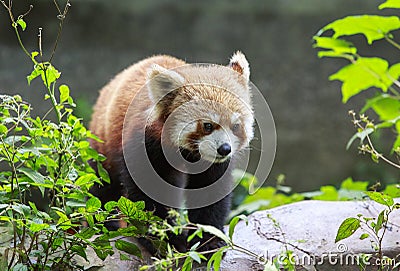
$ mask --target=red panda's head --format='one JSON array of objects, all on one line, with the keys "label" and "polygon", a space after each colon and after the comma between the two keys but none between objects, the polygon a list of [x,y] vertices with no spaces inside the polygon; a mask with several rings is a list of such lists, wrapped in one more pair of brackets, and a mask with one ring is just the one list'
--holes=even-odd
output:
[{"label": "red panda's head", "polygon": [[172,70],[168,70],[158,65],[153,65],[148,72],[148,83],[149,97],[155,107],[151,119],[163,123],[163,135],[168,143],[180,149],[201,155],[202,159],[213,162],[223,162],[239,151],[247,147],[253,136],[253,129],[254,121],[249,84],[249,65],[245,57],[240,51],[232,56],[228,67],[216,65],[186,65]]}]

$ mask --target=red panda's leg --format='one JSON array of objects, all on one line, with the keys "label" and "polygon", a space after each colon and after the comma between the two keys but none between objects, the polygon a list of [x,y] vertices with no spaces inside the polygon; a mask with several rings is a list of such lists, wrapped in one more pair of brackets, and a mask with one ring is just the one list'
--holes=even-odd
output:
[{"label": "red panda's leg", "polygon": [[[125,193],[128,198],[133,201],[144,201],[146,210],[153,211],[155,215],[167,221],[171,225],[175,224],[175,220],[168,217],[170,208],[159,203],[148,196],[139,188],[134,181],[134,178],[142,178],[147,182],[157,184],[153,178],[160,178],[172,185],[179,187],[183,187],[186,179],[184,174],[178,171],[170,165],[164,156],[160,141],[149,136],[146,140],[146,152],[147,158],[138,157],[133,155],[135,153],[126,152],[124,165],[131,163],[134,164],[134,169],[145,169],[140,174],[131,176],[127,168],[132,169],[129,165],[122,170],[121,181],[123,184]],[[171,233],[168,237],[169,241],[177,250],[182,252],[186,250],[186,238],[183,236],[177,236]],[[138,241],[151,253],[155,255],[158,251],[149,239],[153,239],[154,236],[149,235],[149,238],[142,238]],[[179,205],[183,203],[183,198],[180,192],[175,194],[167,195]],[[126,145],[127,150],[135,148],[135,145],[130,145],[136,143],[133,139],[132,142],[127,142]],[[152,164],[149,166],[149,162]],[[146,172],[147,170],[151,172]]]},{"label": "red panda's leg", "polygon": [[[216,191],[216,193],[226,193],[227,195],[222,199],[217,202],[202,208],[188,210],[188,214],[190,222],[214,226],[219,229],[223,230],[224,225],[229,214],[231,205],[231,200],[230,185],[232,185],[231,175],[230,172],[226,172],[228,169],[229,162],[224,163],[213,164],[209,169],[199,174],[189,175],[186,189],[195,189],[208,186],[222,178],[221,183],[224,187],[220,187],[220,191]],[[199,241],[203,244],[200,249],[204,251],[219,247],[225,245],[223,241],[216,238],[212,238],[211,234],[204,233],[202,240],[194,238],[189,245],[193,245]],[[211,200],[217,196],[208,194]],[[190,202],[190,199],[186,200]]]},{"label": "red panda's leg", "polygon": [[[122,194],[122,185],[120,181],[119,169],[108,169],[110,179],[110,183],[105,183],[101,184],[95,183],[90,189],[90,193],[99,198],[103,205],[109,201],[118,201]],[[91,167],[95,170],[97,176],[99,176],[97,167],[97,163],[92,160],[88,161],[88,162]],[[118,162],[113,164],[117,164],[121,161],[116,161]]]}]

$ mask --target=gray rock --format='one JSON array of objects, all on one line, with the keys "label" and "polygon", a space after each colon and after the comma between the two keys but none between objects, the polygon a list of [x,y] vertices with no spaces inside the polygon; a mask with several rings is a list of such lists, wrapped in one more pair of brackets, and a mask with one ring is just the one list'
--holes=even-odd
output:
[{"label": "gray rock", "polygon": [[[360,240],[359,236],[364,232],[360,229],[352,236],[337,243],[334,242],[337,231],[342,221],[349,217],[356,217],[359,213],[366,217],[376,217],[385,206],[369,201],[341,202],[303,201],[269,210],[256,212],[248,217],[248,224],[242,221],[237,224],[233,238],[234,243],[242,248],[252,252],[253,256],[234,250],[228,251],[221,264],[221,271],[239,270],[244,271],[264,270],[262,257],[273,259],[277,257],[286,250],[293,251],[298,270],[327,270],[331,271],[338,270],[359,270],[355,260],[357,256],[363,253],[373,254],[370,238]],[[394,211],[389,218],[391,223],[387,229],[383,243],[383,255],[390,257],[394,257],[400,253],[399,239],[400,218],[399,211]],[[87,266],[97,266],[101,268],[91,270],[105,270],[109,271],[126,270],[137,270],[139,265],[149,260],[151,255],[144,254],[144,262],[134,258],[133,261],[120,261],[118,251],[114,256],[107,259],[103,262],[96,260]],[[371,265],[365,270],[377,270],[376,266]],[[197,271],[206,270],[206,267],[197,267]],[[371,264],[376,260],[372,259]]]},{"label": "gray rock", "polygon": [[[360,228],[353,236],[335,243],[336,233],[341,223],[348,217],[356,217],[359,213],[366,217],[377,217],[384,206],[370,201],[356,202],[334,202],[312,201],[304,201],[268,210],[256,212],[249,217],[248,225],[242,222],[237,225],[233,239],[236,244],[249,250],[258,255],[263,255],[270,259],[277,257],[284,249],[292,250],[298,257],[299,270],[359,270],[358,266],[350,263],[352,258],[363,253],[374,253],[369,238],[362,240],[358,239],[363,232]],[[398,211],[394,211],[390,217],[391,225],[387,228],[383,244],[383,254],[389,257],[393,257],[400,253],[399,236],[400,215]],[[225,256],[222,270],[263,270],[257,259],[235,251],[230,251]],[[317,263],[315,267],[311,264],[315,261]],[[374,270],[372,266],[366,270]]]}]

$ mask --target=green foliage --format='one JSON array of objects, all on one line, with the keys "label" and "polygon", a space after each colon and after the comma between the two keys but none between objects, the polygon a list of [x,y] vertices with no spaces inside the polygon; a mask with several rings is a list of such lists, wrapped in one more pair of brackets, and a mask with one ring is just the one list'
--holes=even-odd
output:
[{"label": "green foliage", "polygon": [[387,0],[386,2],[381,4],[380,6],[379,4],[379,9],[390,8],[400,8],[400,1],[396,0]]},{"label": "green foliage", "polygon": [[387,16],[367,15],[362,15],[360,16],[349,16],[342,19],[338,19],[322,28],[320,32],[324,32],[328,30],[334,30],[333,38],[336,39],[343,36],[348,36],[358,34],[364,35],[370,45],[377,40],[383,39],[388,37],[392,38],[390,32],[396,30],[400,28],[400,21],[397,16],[393,16],[385,17]]},{"label": "green foliage", "polygon": [[[48,114],[43,118],[31,115],[32,107],[19,96],[0,95],[0,161],[5,170],[0,173],[0,230],[9,240],[1,243],[11,243],[10,247],[0,248],[3,255],[0,260],[1,270],[83,270],[82,266],[76,265],[72,259],[79,256],[88,261],[86,249],[91,246],[99,258],[104,259],[115,252],[113,247],[121,252],[121,258],[126,259],[131,255],[142,257],[139,248],[134,244],[114,237],[142,236],[146,234],[148,225],[152,223],[159,223],[159,219],[155,217],[149,212],[144,212],[144,202],[133,202],[123,197],[117,202],[109,202],[104,211],[99,199],[90,194],[89,189],[95,183],[109,182],[109,178],[101,163],[106,159],[90,147],[89,140],[100,140],[91,133],[73,113],[75,105],[67,85],[56,86],[61,74],[51,63],[52,55],[49,61],[38,61],[37,57],[42,59],[42,52],[28,53],[19,35],[19,26],[23,31],[27,25],[22,15],[14,22],[11,3],[1,2],[8,12],[14,29],[21,47],[33,64],[33,70],[27,78],[28,84],[33,80],[40,79],[45,89],[45,100],[51,100],[51,110],[55,113],[56,121],[47,118]],[[104,227],[104,223],[121,215],[134,225],[111,233]],[[87,161],[97,163],[99,178]],[[61,16],[65,17],[69,4],[68,0]],[[57,10],[62,11],[56,2]],[[85,220],[87,227],[82,225]]]},{"label": "green foliage", "polygon": [[[398,156],[394,159],[397,161],[400,148],[400,96],[399,92],[400,84],[398,80],[400,73],[400,63],[390,64],[390,61],[377,57],[362,57],[354,44],[341,38],[342,37],[361,34],[366,38],[369,45],[378,40],[385,40],[399,50],[400,46],[394,39],[393,31],[400,29],[400,20],[398,16],[363,15],[361,16],[349,16],[335,21],[322,28],[314,38],[315,42],[314,47],[324,49],[318,53],[318,57],[333,57],[346,59],[351,62],[329,77],[330,80],[338,80],[342,82],[342,100],[345,104],[350,98],[357,96],[364,91],[373,88],[377,90],[375,96],[367,101],[358,116],[353,110],[349,112],[357,131],[349,141],[347,145],[347,150],[356,139],[360,141],[359,151],[370,154],[372,161],[377,163],[381,160],[395,167],[400,169],[400,164],[386,157],[375,148],[371,136],[380,129],[389,128],[394,132],[394,142],[391,147],[391,155]],[[373,201],[386,207],[375,217],[366,217],[362,215],[345,219],[341,224],[337,232],[335,243],[354,235],[358,230],[363,230],[359,238],[362,240],[369,239],[380,260],[385,258],[382,252],[382,243],[389,221],[389,216],[398,206],[392,198],[400,196],[398,186],[394,185],[387,186],[383,193],[374,191],[366,191],[367,184],[359,183],[355,185],[351,180],[343,183],[341,189],[354,190],[362,190]],[[388,0],[378,8],[400,8],[400,0]],[[333,188],[328,188],[320,188],[333,199],[340,197]],[[366,114],[371,111],[379,117],[377,123],[373,122]],[[326,30],[331,30],[333,35],[326,34]],[[383,270],[384,266],[380,264],[379,270]]]},{"label": "green foliage", "polygon": [[335,240],[335,242],[337,242],[344,239],[349,237],[354,234],[354,233],[360,226],[360,220],[357,218],[348,218],[343,221],[338,230]]},{"label": "green foliage", "polygon": [[[355,181],[349,177],[342,182],[339,188],[331,185],[323,186],[317,191],[298,193],[291,193],[291,188],[283,185],[284,177],[283,175],[278,177],[278,183],[275,187],[269,186],[262,187],[254,194],[250,196],[247,190],[250,186],[248,182],[255,183],[257,179],[249,173],[243,174],[235,170],[234,176],[245,176],[238,180],[240,185],[235,191],[235,199],[241,199],[241,201],[236,202],[237,206],[234,210],[231,211],[230,217],[236,220],[235,217],[241,214],[249,214],[255,211],[270,209],[276,207],[287,204],[309,199],[315,200],[334,201],[362,200],[364,193],[368,188],[369,182],[365,181]],[[387,186],[385,191],[389,191],[393,194],[398,194],[398,191],[395,185]]]},{"label": "green foliage", "polygon": [[[362,232],[359,237],[360,240],[368,239],[370,242],[372,247],[377,253],[379,259],[383,259],[385,257],[382,252],[382,243],[389,223],[389,217],[391,213],[400,208],[400,204],[394,202],[394,199],[389,195],[379,192],[373,191],[364,192],[371,200],[384,206],[385,208],[379,213],[377,217],[367,217],[360,214],[359,216],[345,219],[340,226],[337,232],[335,242],[338,242],[355,234],[360,229]],[[384,265],[383,263],[379,265],[379,270],[383,270]]]},{"label": "green foliage", "polygon": [[[349,141],[348,148],[356,138],[360,140],[360,150],[364,153],[369,153],[374,163],[382,160],[398,168],[399,164],[387,158],[374,148],[370,135],[380,129],[389,128],[393,130],[395,139],[391,149],[391,155],[397,156],[400,145],[400,126],[399,122],[400,112],[400,96],[399,92],[400,84],[398,80],[400,73],[400,63],[390,64],[388,60],[377,57],[366,57],[360,55],[355,45],[342,38],[354,35],[364,35],[369,45],[378,40],[384,40],[399,50],[400,46],[394,39],[393,31],[400,29],[400,20],[398,16],[363,15],[359,16],[349,16],[335,21],[322,28],[314,38],[314,47],[322,50],[318,52],[318,57],[333,57],[347,59],[350,63],[329,77],[330,80],[338,80],[342,82],[341,90],[343,103],[345,103],[351,98],[358,95],[364,91],[372,88],[378,90],[374,98],[367,100],[361,114],[369,110],[377,114],[379,118],[377,123],[371,122],[365,114],[357,117],[355,113],[350,112],[357,130],[356,134]],[[378,8],[400,8],[397,0],[382,3]]]}]

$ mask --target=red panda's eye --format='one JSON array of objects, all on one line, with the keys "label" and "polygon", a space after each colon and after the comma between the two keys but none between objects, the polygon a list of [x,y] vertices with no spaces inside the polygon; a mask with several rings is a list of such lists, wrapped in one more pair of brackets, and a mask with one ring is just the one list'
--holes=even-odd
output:
[{"label": "red panda's eye", "polygon": [[203,126],[205,132],[207,133],[211,133],[213,130],[213,124],[211,123],[204,123]]},{"label": "red panda's eye", "polygon": [[234,124],[231,129],[232,129],[232,133],[233,131],[234,133],[238,131],[240,126],[240,124]]}]

